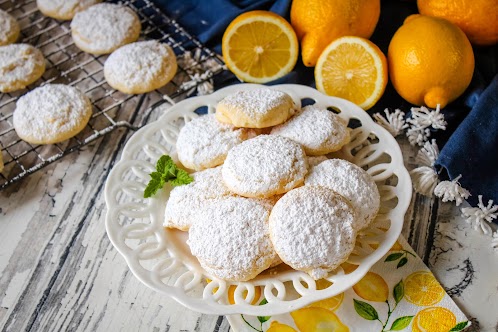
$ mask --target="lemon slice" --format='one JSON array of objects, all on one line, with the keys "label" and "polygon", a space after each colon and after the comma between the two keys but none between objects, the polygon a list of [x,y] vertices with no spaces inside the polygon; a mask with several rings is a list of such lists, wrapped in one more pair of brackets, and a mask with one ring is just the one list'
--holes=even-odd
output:
[{"label": "lemon slice", "polygon": [[375,44],[364,38],[347,36],[339,38],[335,40],[327,46],[319,58],[315,70],[315,78],[317,89],[325,94],[346,99],[356,104],[366,110],[370,108],[379,100],[383,93],[388,81],[386,57]]},{"label": "lemon slice", "polygon": [[445,295],[445,291],[439,283],[431,273],[427,271],[419,271],[411,274],[406,278],[404,284],[405,292],[404,296],[407,301],[419,306],[431,306],[441,301]]},{"label": "lemon slice", "polygon": [[298,55],[298,43],[296,35],[290,24],[284,19],[278,15],[267,11],[252,11],[240,15],[230,23],[225,32],[222,41],[222,52],[227,67],[242,81],[257,83],[265,83],[281,77],[290,72],[295,66]]}]

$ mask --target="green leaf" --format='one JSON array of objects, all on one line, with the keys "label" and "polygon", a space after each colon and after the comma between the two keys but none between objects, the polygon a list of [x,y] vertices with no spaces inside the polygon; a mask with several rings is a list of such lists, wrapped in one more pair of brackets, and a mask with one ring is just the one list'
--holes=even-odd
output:
[{"label": "green leaf", "polygon": [[394,261],[398,259],[402,256],[403,256],[403,253],[393,253],[386,257],[385,261],[384,262]]},{"label": "green leaf", "polygon": [[404,257],[400,259],[397,265],[397,268],[399,268],[405,265],[408,261],[409,260],[405,257]]},{"label": "green leaf", "polygon": [[257,316],[258,320],[262,323],[264,323],[270,319],[272,317],[270,316]]},{"label": "green leaf", "polygon": [[172,186],[176,186],[188,184],[194,181],[193,180],[193,179],[185,170],[181,169],[177,169],[176,178],[171,180],[170,182]]},{"label": "green leaf", "polygon": [[369,304],[365,302],[354,299],[354,307],[356,312],[363,318],[367,320],[377,320],[378,318],[378,314],[374,307]]},{"label": "green leaf", "polygon": [[404,285],[403,280],[401,280],[394,286],[393,291],[393,296],[395,300],[396,304],[398,304],[402,299],[404,295]]},{"label": "green leaf", "polygon": [[398,331],[402,330],[408,326],[414,316],[404,316],[396,319],[391,326],[390,330],[394,331]]},{"label": "green leaf", "polygon": [[161,179],[156,179],[152,178],[147,185],[144,191],[144,198],[148,198],[156,194],[159,189],[162,188]]},{"label": "green leaf", "polygon": [[457,324],[451,329],[450,328],[450,332],[456,331],[460,331],[464,329],[468,324],[468,321],[463,321],[465,322],[461,322]]},{"label": "green leaf", "polygon": [[164,155],[160,157],[156,164],[156,171],[162,174],[166,173],[170,169],[173,167],[176,167],[171,157],[167,155]]},{"label": "green leaf", "polygon": [[268,303],[266,299],[267,298],[263,298],[263,300],[258,304],[261,305],[259,306],[264,305]]}]

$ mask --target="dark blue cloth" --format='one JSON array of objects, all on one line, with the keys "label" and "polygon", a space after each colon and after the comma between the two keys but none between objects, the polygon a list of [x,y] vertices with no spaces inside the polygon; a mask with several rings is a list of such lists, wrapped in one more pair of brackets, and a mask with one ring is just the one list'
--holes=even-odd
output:
[{"label": "dark blue cloth", "polygon": [[[493,79],[498,72],[498,45],[487,47],[474,47],[476,65],[472,81],[466,92],[442,111],[448,124],[446,131],[434,131],[430,137],[436,139],[438,146],[443,149],[437,165],[442,168],[441,175],[452,179],[462,174],[461,184],[471,192],[470,203],[475,204],[478,195],[482,194],[485,200],[492,199],[498,203],[498,89],[497,78]],[[206,45],[221,54],[221,41],[223,33],[230,22],[241,13],[252,10],[270,10],[288,19],[289,15],[291,0],[156,0],[157,4],[171,17],[177,21]],[[396,1],[382,0],[379,22],[371,39],[386,54],[391,38],[407,16],[418,12],[415,1]],[[389,83],[383,96],[373,108],[367,111],[371,114],[388,108],[392,109],[399,108],[406,112],[413,106],[401,98]],[[313,68],[306,68],[298,58],[298,63],[291,73],[269,84],[296,83],[314,86]],[[239,81],[231,74],[227,79],[218,82],[217,88]]]}]

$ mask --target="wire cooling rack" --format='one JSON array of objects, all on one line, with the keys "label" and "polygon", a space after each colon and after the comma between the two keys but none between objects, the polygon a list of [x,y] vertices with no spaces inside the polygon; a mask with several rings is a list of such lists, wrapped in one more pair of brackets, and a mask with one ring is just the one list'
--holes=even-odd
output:
[{"label": "wire cooling rack", "polygon": [[[157,39],[170,45],[177,55],[178,69],[176,76],[165,87],[145,95],[127,95],[113,89],[106,83],[103,73],[103,65],[107,56],[93,56],[78,49],[72,41],[69,22],[58,21],[44,16],[37,9],[36,0],[0,0],[0,9],[8,12],[18,20],[22,30],[19,42],[29,43],[39,48],[43,53],[47,61],[47,69],[42,78],[26,89],[12,93],[0,94],[0,147],[5,166],[4,170],[0,175],[0,190],[87,144],[120,127],[136,130],[144,123],[134,124],[145,99],[150,98],[150,106],[143,112],[148,112],[167,101],[174,103],[174,100],[196,92],[203,93],[215,79],[219,79],[226,70],[223,62],[217,55],[194,38],[173,20],[168,17],[149,0],[109,1],[129,6],[139,15],[142,25],[141,39]],[[12,124],[12,117],[17,99],[28,91],[47,83],[60,83],[75,86],[85,93],[93,102],[93,115],[85,129],[70,140],[61,143],[49,145],[33,145],[23,141],[17,135]]]}]

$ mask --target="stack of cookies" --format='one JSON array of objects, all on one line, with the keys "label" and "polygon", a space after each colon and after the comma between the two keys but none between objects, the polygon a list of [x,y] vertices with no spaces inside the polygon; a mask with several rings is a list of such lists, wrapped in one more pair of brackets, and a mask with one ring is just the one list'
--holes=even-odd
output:
[{"label": "stack of cookies", "polygon": [[176,187],[172,190],[165,211],[164,226],[189,232],[188,244],[193,255],[197,257],[202,267],[213,277],[231,281],[248,281],[267,269],[283,262],[293,268],[307,273],[315,279],[323,278],[347,259],[354,248],[357,232],[367,227],[379,211],[380,197],[375,181],[363,169],[345,160],[329,159],[326,155],[339,150],[350,141],[349,130],[341,118],[332,112],[312,105],[300,109],[286,93],[268,88],[238,91],[218,102],[215,114],[204,115],[189,122],[180,130],[176,146],[179,160],[185,167],[193,170],[194,181],[187,185]]}]

